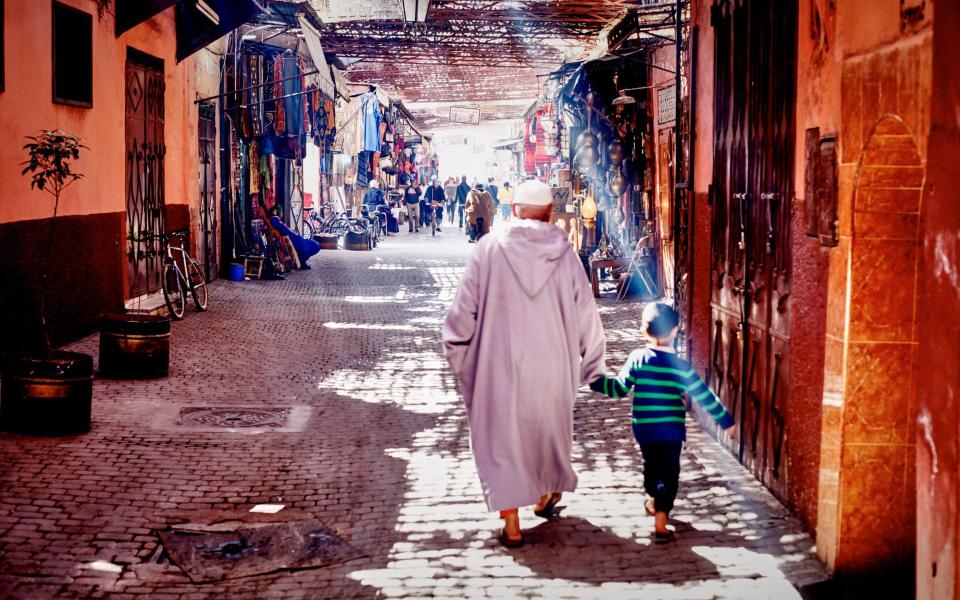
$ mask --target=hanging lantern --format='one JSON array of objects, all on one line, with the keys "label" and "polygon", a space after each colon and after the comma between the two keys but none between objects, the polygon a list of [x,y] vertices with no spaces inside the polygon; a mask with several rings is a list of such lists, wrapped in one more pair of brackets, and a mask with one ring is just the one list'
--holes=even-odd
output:
[{"label": "hanging lantern", "polygon": [[618,139],[614,139],[609,145],[607,150],[612,164],[619,165],[622,161],[624,157],[624,149],[622,143]]},{"label": "hanging lantern", "polygon": [[625,192],[625,180],[619,168],[617,167],[611,169],[611,173],[608,179],[608,185],[611,192],[615,197],[619,197]]},{"label": "hanging lantern", "polygon": [[[581,217],[586,221],[590,222],[596,219],[598,208],[592,194],[588,194],[585,199],[581,207]],[[590,224],[587,225],[589,228]]]}]

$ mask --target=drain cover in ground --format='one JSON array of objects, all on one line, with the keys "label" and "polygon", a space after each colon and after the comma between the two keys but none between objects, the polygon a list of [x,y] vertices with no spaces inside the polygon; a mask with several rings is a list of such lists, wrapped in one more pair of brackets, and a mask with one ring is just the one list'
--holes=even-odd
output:
[{"label": "drain cover in ground", "polygon": [[200,531],[173,527],[162,530],[158,534],[170,559],[181,568],[194,583],[218,581],[268,573],[288,569],[299,569],[320,567],[364,557],[363,553],[346,542],[334,531],[315,519],[301,521],[266,524],[246,524],[229,531]]}]

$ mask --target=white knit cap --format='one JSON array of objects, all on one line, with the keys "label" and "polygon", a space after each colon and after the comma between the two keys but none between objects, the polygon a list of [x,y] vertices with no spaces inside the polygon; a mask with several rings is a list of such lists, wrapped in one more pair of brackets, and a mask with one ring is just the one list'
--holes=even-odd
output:
[{"label": "white knit cap", "polygon": [[553,195],[550,187],[539,180],[532,179],[521,183],[515,189],[513,203],[534,206],[551,206],[553,203]]},{"label": "white knit cap", "polygon": [[378,188],[379,186],[379,181],[376,179],[371,179],[369,182],[369,187],[372,188]]}]

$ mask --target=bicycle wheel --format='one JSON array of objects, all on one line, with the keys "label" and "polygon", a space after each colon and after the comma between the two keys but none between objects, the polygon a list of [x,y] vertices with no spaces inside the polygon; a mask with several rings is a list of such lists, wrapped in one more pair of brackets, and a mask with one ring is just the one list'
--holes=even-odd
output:
[{"label": "bicycle wheel", "polygon": [[311,215],[305,215],[302,219],[301,228],[301,232],[302,236],[306,239],[312,239],[316,232],[313,224],[311,221]]},{"label": "bicycle wheel", "polygon": [[208,298],[208,292],[205,278],[199,264],[196,260],[191,259],[188,264],[188,284],[195,306],[198,311],[202,311],[207,308]]},{"label": "bicycle wheel", "polygon": [[175,265],[168,263],[164,265],[162,276],[162,288],[165,301],[168,309],[172,318],[176,320],[182,320],[184,316],[186,300],[179,272]]}]

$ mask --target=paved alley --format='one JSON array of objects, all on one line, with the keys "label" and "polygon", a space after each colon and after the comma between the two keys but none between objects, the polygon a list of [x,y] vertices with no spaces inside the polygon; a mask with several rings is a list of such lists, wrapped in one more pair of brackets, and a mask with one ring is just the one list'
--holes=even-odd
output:
[{"label": "paved alley", "polygon": [[[493,539],[499,521],[485,510],[470,453],[464,411],[439,346],[439,326],[471,248],[455,230],[438,235],[390,237],[374,252],[328,251],[311,260],[312,270],[292,274],[284,281],[218,282],[210,287],[210,309],[174,323],[170,377],[153,381],[95,381],[93,431],[82,436],[49,439],[0,434],[0,597],[231,598],[461,597],[640,598],[799,598],[796,588],[826,578],[810,538],[778,502],[718,445],[691,423],[678,504],[673,517],[679,541],[661,548],[651,541],[652,518],[645,515],[639,455],[628,425],[629,403],[582,392],[576,408],[575,464],[581,488],[564,498],[563,518],[544,523],[527,510],[520,512],[528,543],[522,550],[506,551]],[[338,532],[365,557],[318,568],[279,572],[196,585],[163,553],[156,532],[170,523],[213,513],[244,515],[257,504],[284,504],[277,515],[310,515]],[[638,305],[604,299],[599,303],[608,334],[608,369],[613,371],[640,342]],[[262,427],[229,427],[258,411],[278,418]],[[214,407],[232,409],[234,422],[203,418]],[[98,341],[95,335],[74,345],[96,355]]]}]

